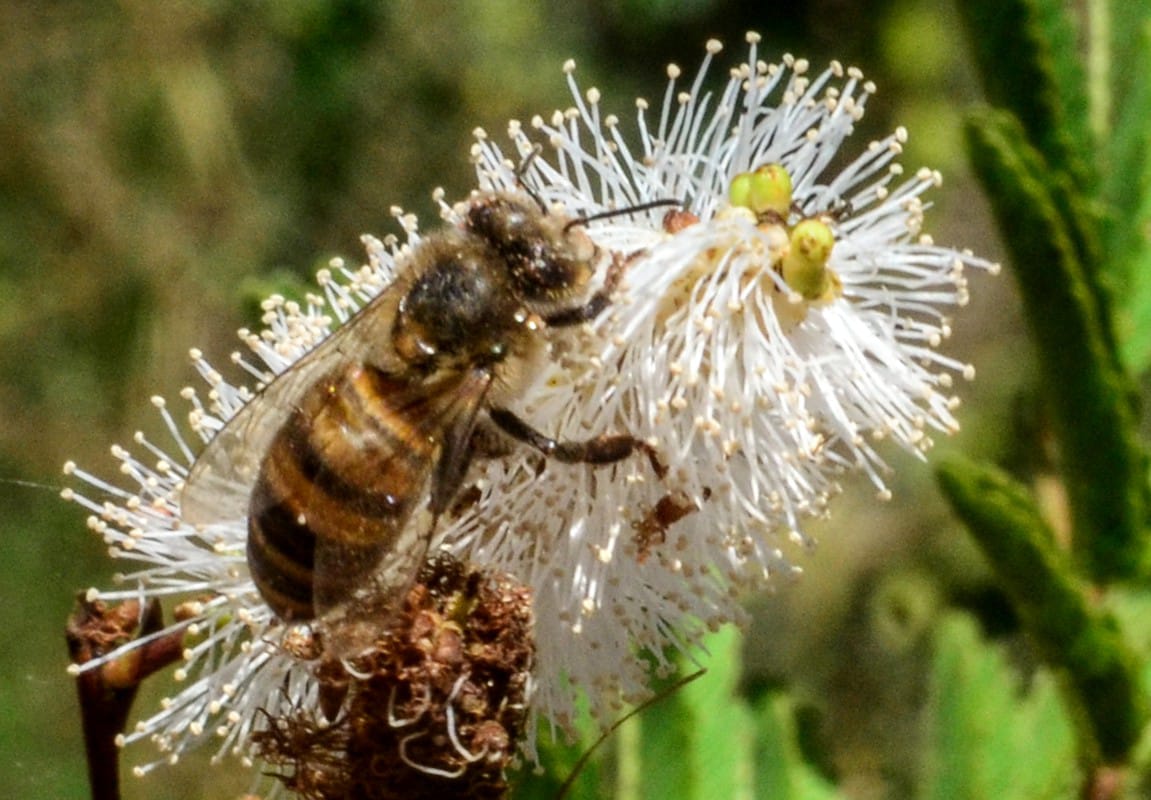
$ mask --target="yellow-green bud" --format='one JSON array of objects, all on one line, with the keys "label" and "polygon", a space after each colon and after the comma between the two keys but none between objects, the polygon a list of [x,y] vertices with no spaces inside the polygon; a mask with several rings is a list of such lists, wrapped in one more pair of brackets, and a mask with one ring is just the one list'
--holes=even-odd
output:
[{"label": "yellow-green bud", "polygon": [[782,261],[782,272],[784,280],[789,287],[807,300],[817,300],[825,297],[831,289],[833,280],[828,264],[835,241],[834,233],[825,222],[814,218],[801,221],[791,231],[788,251]]},{"label": "yellow-green bud", "polygon": [[740,173],[733,178],[729,190],[729,198],[732,205],[751,209],[758,217],[771,216],[786,219],[792,205],[792,184],[790,176],[786,169],[780,164],[767,164],[751,172]]}]

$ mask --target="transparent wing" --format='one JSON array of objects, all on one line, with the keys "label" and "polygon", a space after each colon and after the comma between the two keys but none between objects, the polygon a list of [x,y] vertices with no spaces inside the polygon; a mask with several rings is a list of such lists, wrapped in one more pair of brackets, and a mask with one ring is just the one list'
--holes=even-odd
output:
[{"label": "transparent wing", "polygon": [[349,595],[343,590],[334,593],[324,587],[335,585],[324,581],[322,576],[337,573],[347,565],[339,547],[319,543],[316,552],[316,606],[324,634],[325,650],[341,657],[351,657],[371,647],[401,607],[404,596],[412,584],[424,561],[434,534],[435,519],[426,506],[414,514],[400,530],[394,545],[383,555],[376,570]]},{"label": "transparent wing", "polygon": [[297,406],[298,399],[322,377],[347,363],[371,360],[385,370],[389,365],[377,362],[386,358],[392,312],[404,289],[398,282],[394,282],[345,324],[275,379],[233,416],[219,433],[210,440],[193,465],[181,495],[181,518],[190,525],[203,525],[244,518],[248,513],[249,496],[260,466],[274,436]]}]

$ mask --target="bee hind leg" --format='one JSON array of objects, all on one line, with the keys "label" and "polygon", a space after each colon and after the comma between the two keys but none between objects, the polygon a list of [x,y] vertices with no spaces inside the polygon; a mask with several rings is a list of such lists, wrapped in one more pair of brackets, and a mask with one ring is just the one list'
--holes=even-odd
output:
[{"label": "bee hind leg", "polygon": [[489,411],[490,419],[508,435],[533,447],[547,457],[566,463],[585,463],[599,465],[613,463],[629,457],[638,451],[646,455],[656,475],[661,479],[666,476],[668,469],[661,461],[655,448],[641,440],[629,435],[604,435],[583,441],[560,441],[546,436],[517,415],[506,409],[494,408]]}]

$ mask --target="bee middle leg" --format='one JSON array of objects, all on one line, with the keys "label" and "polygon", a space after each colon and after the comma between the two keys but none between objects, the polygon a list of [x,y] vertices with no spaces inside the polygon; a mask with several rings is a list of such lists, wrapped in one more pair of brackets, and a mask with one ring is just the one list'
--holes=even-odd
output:
[{"label": "bee middle leg", "polygon": [[646,455],[655,474],[661,479],[666,476],[668,469],[661,461],[655,448],[643,441],[629,435],[605,435],[582,441],[561,441],[548,437],[534,428],[524,420],[507,409],[494,408],[489,411],[490,419],[508,435],[533,447],[546,456],[567,463],[610,464],[624,459],[639,451]]}]

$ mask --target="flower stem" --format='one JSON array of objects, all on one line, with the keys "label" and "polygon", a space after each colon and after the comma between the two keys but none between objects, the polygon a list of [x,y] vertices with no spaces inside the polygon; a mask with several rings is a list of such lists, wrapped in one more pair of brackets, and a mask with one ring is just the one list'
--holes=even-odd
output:
[{"label": "flower stem", "polygon": [[[123,732],[140,682],[149,675],[178,659],[182,649],[183,629],[178,627],[172,634],[126,652],[120,657],[77,675],[77,686],[92,800],[120,800],[118,736]],[[157,600],[151,599],[141,611],[139,602],[129,601],[108,609],[101,601],[89,601],[81,594],[78,605],[66,624],[66,639],[72,664],[81,666],[104,655],[132,638],[133,632],[145,636],[163,629],[162,608]]]},{"label": "flower stem", "polygon": [[952,456],[940,465],[936,474],[942,489],[982,549],[1018,613],[1028,634],[1033,638],[1046,662],[1068,675],[1064,692],[1080,733],[1080,752],[1088,773],[1099,765],[1123,762],[1135,744],[1147,715],[1145,700],[1139,688],[1138,662],[1111,616],[1090,604],[1087,588],[1073,574],[1065,554],[1056,548],[1054,534],[1023,487],[1001,470]]},{"label": "flower stem", "polygon": [[968,150],[1000,223],[1040,361],[1045,392],[1058,438],[1064,481],[1072,502],[1074,550],[1096,582],[1140,575],[1147,567],[1147,543],[1142,531],[1147,518],[1146,456],[1139,441],[1137,413],[1129,393],[1129,382],[1111,348],[1109,309],[1092,289],[1097,280],[1088,272],[1076,242],[1075,227],[1058,195],[1061,188],[1051,185],[1051,171],[1038,151],[1030,145],[1019,122],[1007,112],[991,111],[973,116],[967,128]]}]

